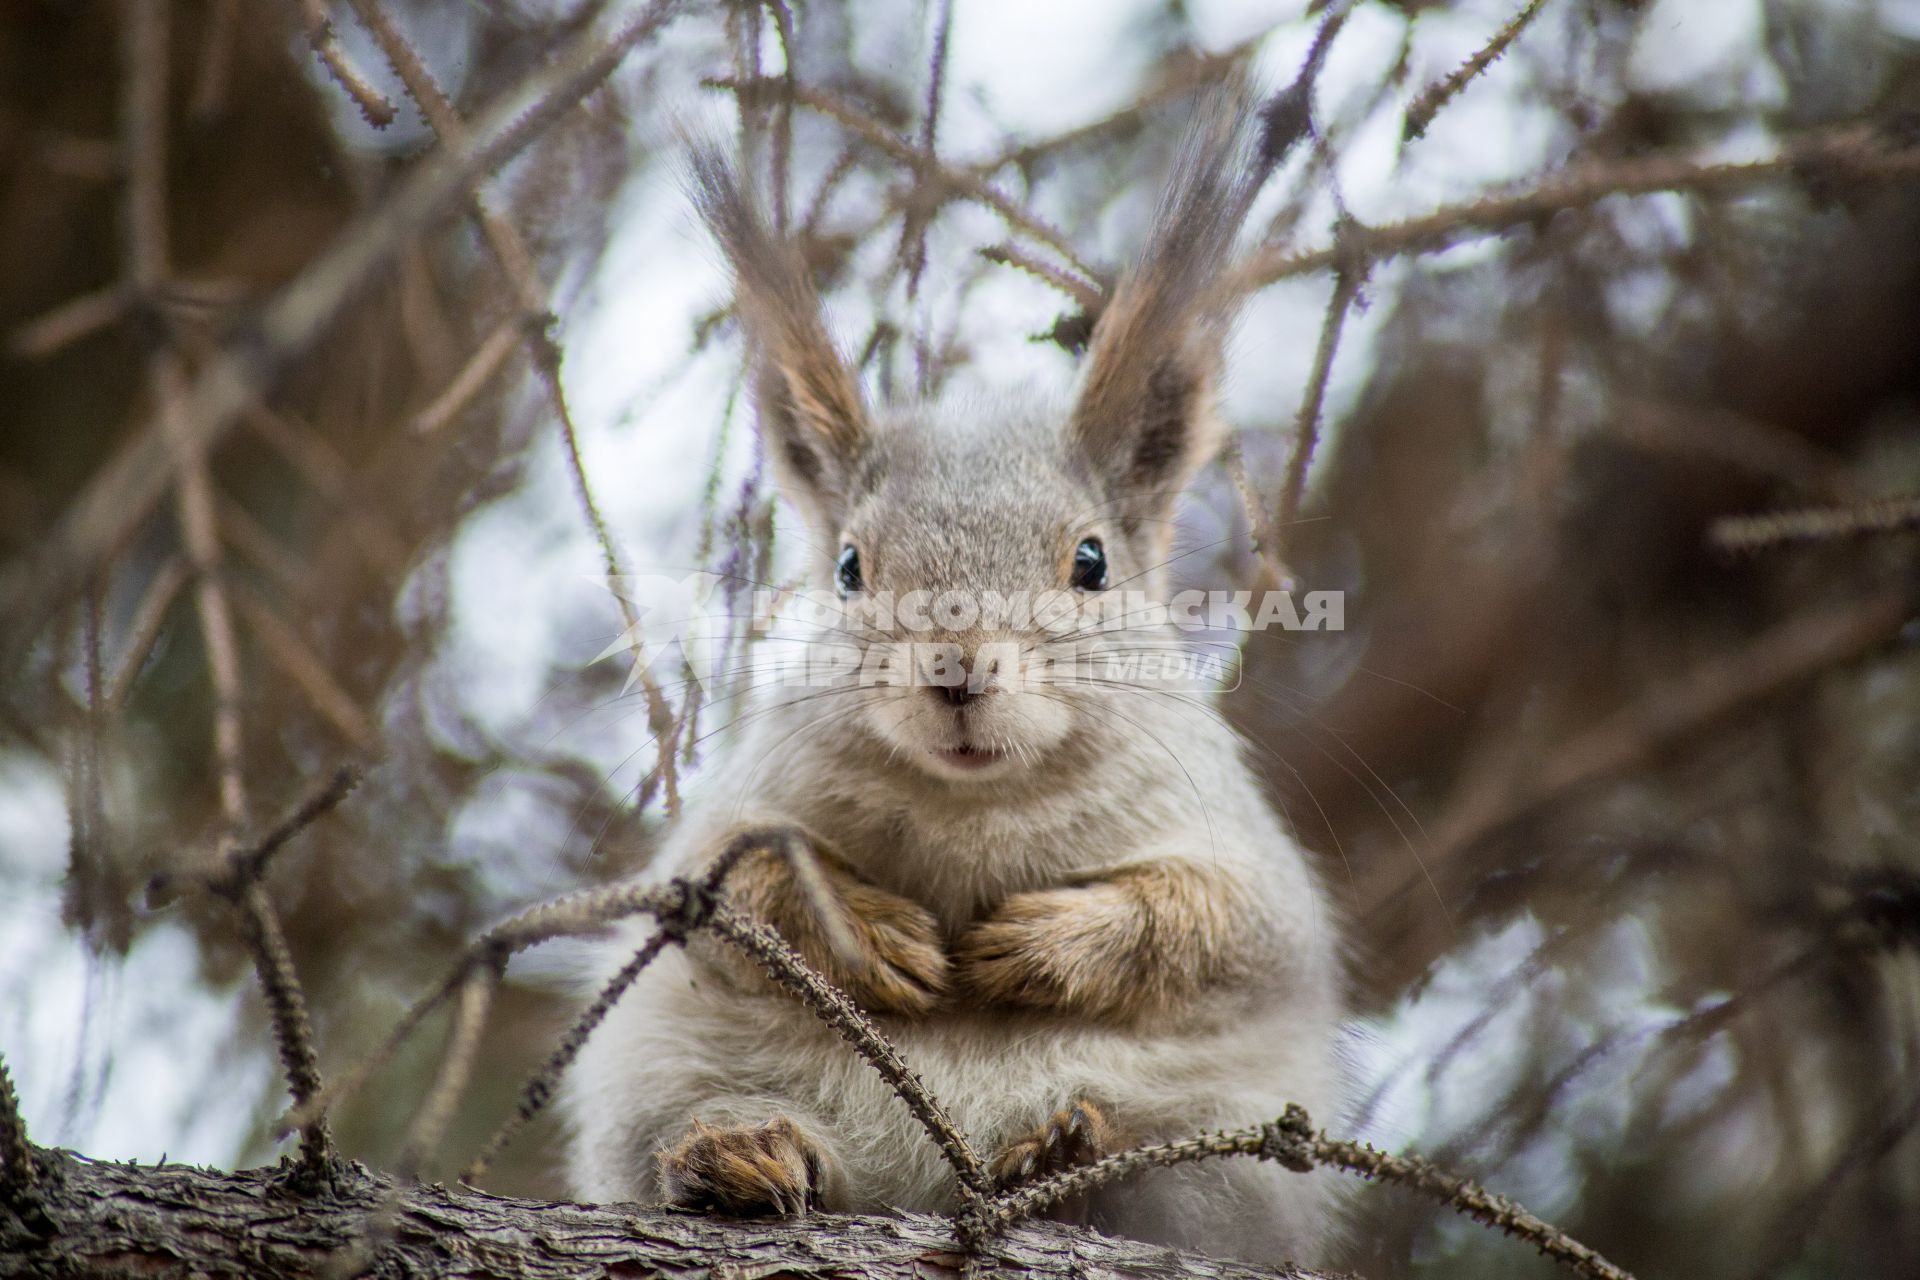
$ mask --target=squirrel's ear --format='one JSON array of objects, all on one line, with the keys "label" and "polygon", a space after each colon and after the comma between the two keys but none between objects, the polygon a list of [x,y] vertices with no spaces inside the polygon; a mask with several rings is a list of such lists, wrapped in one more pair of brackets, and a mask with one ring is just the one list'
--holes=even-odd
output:
[{"label": "squirrel's ear", "polygon": [[819,525],[835,524],[850,495],[852,477],[869,433],[868,416],[855,377],[835,349],[822,317],[819,300],[796,249],[770,232],[745,192],[735,167],[711,144],[695,144],[689,162],[689,186],[695,205],[729,260],[735,280],[737,310],[751,347],[760,432],[788,497]]},{"label": "squirrel's ear", "polygon": [[1222,360],[1221,347],[1235,307],[1218,286],[1239,227],[1268,168],[1244,141],[1251,103],[1243,85],[1236,82],[1201,97],[1159,204],[1142,257],[1116,288],[1094,327],[1084,377],[1068,424],[1071,440],[1105,483],[1128,533],[1167,516],[1178,493],[1219,448],[1225,432],[1212,403]]}]

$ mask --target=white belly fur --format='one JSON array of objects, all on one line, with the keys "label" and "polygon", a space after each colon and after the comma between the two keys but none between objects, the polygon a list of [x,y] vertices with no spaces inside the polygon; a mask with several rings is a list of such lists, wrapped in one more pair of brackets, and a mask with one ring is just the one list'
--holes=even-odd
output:
[{"label": "white belly fur", "polygon": [[[849,1211],[950,1211],[957,1205],[956,1178],[944,1156],[877,1072],[798,1001],[771,988],[744,992],[706,975],[682,952],[661,955],[587,1043],[566,1096],[577,1138],[574,1174],[578,1193],[607,1201],[656,1199],[653,1152],[683,1135],[695,1116],[710,1124],[755,1123],[782,1113],[809,1131],[834,1163],[822,1196],[827,1207]],[[1276,1117],[1289,1101],[1320,1114],[1337,1096],[1331,1052],[1285,1033],[1302,1025],[1298,1011],[1279,1000],[1208,1034],[1123,1032],[999,1011],[945,1014],[919,1024],[886,1019],[882,1028],[985,1159],[1075,1097],[1089,1097],[1102,1106],[1129,1144],[1183,1138],[1207,1128],[1236,1128]],[[1136,1176],[1097,1195],[1089,1220],[1132,1237],[1265,1261],[1311,1261],[1289,1255],[1289,1244],[1324,1234],[1327,1174],[1302,1175],[1243,1156]]]}]

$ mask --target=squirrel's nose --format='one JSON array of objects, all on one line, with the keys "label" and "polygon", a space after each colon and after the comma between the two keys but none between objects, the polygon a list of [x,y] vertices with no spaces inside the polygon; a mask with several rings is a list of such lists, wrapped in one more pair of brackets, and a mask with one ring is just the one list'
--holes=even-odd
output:
[{"label": "squirrel's nose", "polygon": [[978,676],[968,675],[954,681],[931,683],[925,686],[927,693],[944,704],[960,709],[976,702],[995,692],[998,682],[994,674],[990,671]]}]

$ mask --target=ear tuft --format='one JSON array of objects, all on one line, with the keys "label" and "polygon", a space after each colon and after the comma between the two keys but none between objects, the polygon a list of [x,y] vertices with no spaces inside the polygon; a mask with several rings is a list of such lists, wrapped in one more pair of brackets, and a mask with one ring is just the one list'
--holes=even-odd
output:
[{"label": "ear tuft", "polygon": [[835,510],[848,499],[848,484],[869,433],[867,412],[855,378],[835,348],[822,317],[819,300],[795,246],[769,232],[732,162],[712,143],[696,142],[689,151],[688,188],[697,210],[727,256],[735,279],[737,308],[758,367],[754,382],[762,436],[781,471],[789,497],[816,521],[833,522]]},{"label": "ear tuft", "polygon": [[1220,445],[1221,428],[1211,409],[1223,338],[1234,308],[1217,287],[1241,224],[1271,164],[1263,152],[1274,140],[1248,141],[1254,102],[1243,81],[1236,78],[1199,98],[1139,262],[1120,283],[1094,329],[1085,377],[1070,422],[1070,436],[1114,491],[1130,528],[1162,515],[1180,490]]}]

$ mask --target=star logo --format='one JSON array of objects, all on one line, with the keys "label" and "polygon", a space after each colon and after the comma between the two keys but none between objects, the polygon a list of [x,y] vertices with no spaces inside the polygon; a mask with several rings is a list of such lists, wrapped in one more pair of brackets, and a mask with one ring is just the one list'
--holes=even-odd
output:
[{"label": "star logo", "polygon": [[635,621],[594,658],[595,662],[626,652],[633,660],[622,693],[628,692],[675,647],[692,677],[704,689],[726,645],[729,607],[725,593],[718,591],[722,576],[699,572],[679,578],[657,575],[621,575],[599,579],[612,593],[634,606]]}]

